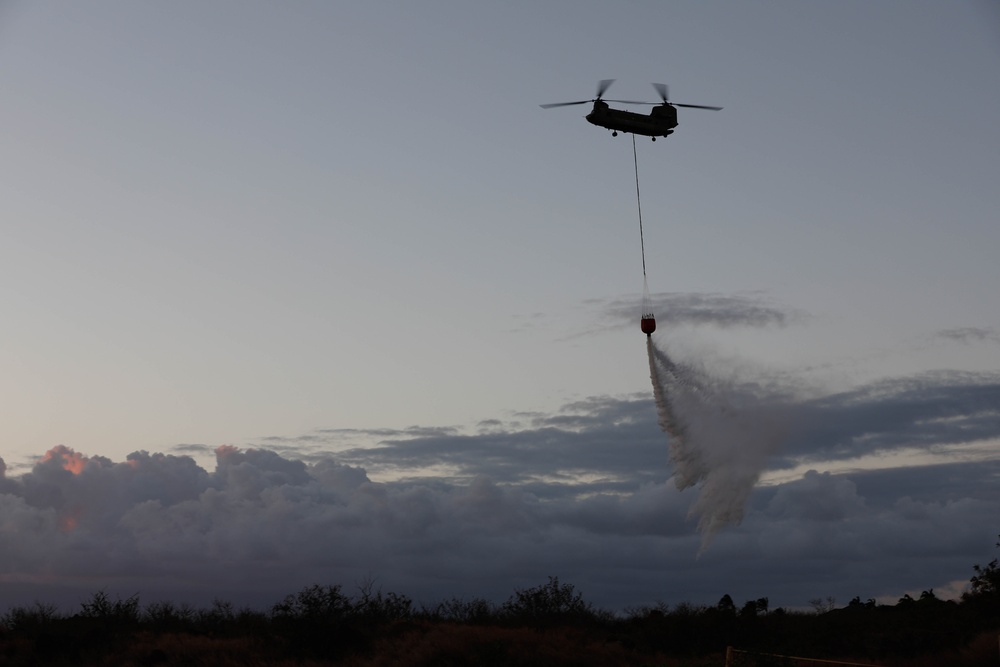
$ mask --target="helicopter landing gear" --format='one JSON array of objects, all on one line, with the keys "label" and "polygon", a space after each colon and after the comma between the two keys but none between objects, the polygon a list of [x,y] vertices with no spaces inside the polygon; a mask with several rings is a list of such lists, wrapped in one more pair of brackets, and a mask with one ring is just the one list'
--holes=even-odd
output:
[{"label": "helicopter landing gear", "polygon": [[613,131],[612,134],[613,137],[616,137],[618,135],[617,131]]},{"label": "helicopter landing gear", "polygon": [[656,137],[654,137],[656,136],[652,137],[652,141],[654,142],[656,141]]}]

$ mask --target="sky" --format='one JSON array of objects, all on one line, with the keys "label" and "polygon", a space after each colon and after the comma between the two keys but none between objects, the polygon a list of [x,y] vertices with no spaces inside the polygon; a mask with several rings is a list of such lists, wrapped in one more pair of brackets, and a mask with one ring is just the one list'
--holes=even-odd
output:
[{"label": "sky", "polygon": [[[264,607],[305,585],[370,581],[428,604],[452,597],[498,599],[557,575],[604,609],[770,597],[772,607],[807,608],[815,598],[894,600],[932,588],[942,597],[958,596],[976,564],[992,560],[1000,527],[1000,187],[1000,78],[1000,8],[992,2],[586,2],[423,3],[41,1],[0,4],[0,310],[0,595],[8,605],[42,598],[71,606],[94,591],[197,603],[219,598]],[[681,108],[676,133],[654,143],[587,124],[588,105],[542,110],[539,104],[588,99],[604,78],[617,78],[606,97],[657,101],[651,82],[667,83],[676,102],[724,107],[719,112]],[[643,280],[636,195],[638,169],[645,264],[658,329],[647,347],[638,326]]]}]

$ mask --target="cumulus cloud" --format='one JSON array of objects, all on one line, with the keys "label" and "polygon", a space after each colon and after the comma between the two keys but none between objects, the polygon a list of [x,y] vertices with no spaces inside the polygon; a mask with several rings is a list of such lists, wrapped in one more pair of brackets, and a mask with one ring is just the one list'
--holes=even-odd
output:
[{"label": "cumulus cloud", "polygon": [[[968,577],[973,563],[990,560],[1000,502],[995,494],[998,458],[844,473],[810,472],[780,484],[749,487],[741,524],[723,530],[699,559],[701,539],[688,515],[701,489],[678,490],[652,400],[648,396],[588,397],[554,414],[529,414],[487,423],[470,435],[447,429],[390,431],[377,445],[344,447],[340,431],[313,432],[301,439],[283,438],[283,453],[264,446],[216,448],[214,469],[205,469],[185,454],[136,452],[119,461],[61,446],[50,449],[25,474],[0,474],[0,590],[8,604],[53,599],[70,607],[96,590],[207,605],[215,596],[263,607],[313,582],[351,585],[373,576],[385,587],[429,604],[453,596],[504,600],[515,588],[536,585],[552,574],[579,587],[589,601],[612,609],[664,601],[713,603],[726,592],[738,600],[769,596],[773,605],[807,606],[813,597],[897,596],[909,590],[943,586]],[[862,452],[894,450],[919,441],[931,448],[970,438],[1000,438],[996,409],[1000,380],[990,375],[931,374],[873,384],[848,393],[796,403],[783,415],[793,434],[775,465],[819,464]],[[325,440],[339,445],[322,452]]]},{"label": "cumulus cloud", "polygon": [[865,513],[864,499],[858,495],[856,485],[849,479],[834,476],[829,473],[821,474],[814,470],[810,470],[797,483],[782,485],[768,503],[767,510],[770,515],[780,518],[788,518],[827,522],[844,520]]}]

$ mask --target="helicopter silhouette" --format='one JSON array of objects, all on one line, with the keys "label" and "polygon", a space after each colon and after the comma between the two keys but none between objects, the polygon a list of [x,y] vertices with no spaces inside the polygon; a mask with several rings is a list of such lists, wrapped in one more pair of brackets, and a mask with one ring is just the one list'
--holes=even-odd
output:
[{"label": "helicopter silhouette", "polygon": [[[586,120],[595,125],[612,130],[612,136],[617,136],[618,132],[631,133],[651,137],[654,142],[657,137],[666,137],[673,133],[678,124],[676,107],[682,107],[721,111],[722,107],[673,103],[668,101],[668,89],[665,84],[657,83],[652,84],[660,95],[662,102],[647,102],[620,100],[604,100],[603,95],[616,79],[607,79],[599,81],[595,99],[539,105],[544,109],[590,103],[594,105],[592,111],[586,116]],[[655,105],[648,115],[611,108],[607,102],[627,104]]]}]

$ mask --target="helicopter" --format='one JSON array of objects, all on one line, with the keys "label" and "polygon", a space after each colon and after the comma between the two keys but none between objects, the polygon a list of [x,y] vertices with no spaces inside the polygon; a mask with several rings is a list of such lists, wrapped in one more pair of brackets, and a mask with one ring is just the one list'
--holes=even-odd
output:
[{"label": "helicopter", "polygon": [[[590,103],[594,105],[592,111],[586,116],[586,120],[595,125],[612,130],[612,136],[617,136],[618,131],[652,137],[652,141],[656,141],[657,137],[668,137],[678,124],[676,107],[683,107],[721,111],[721,107],[673,103],[668,101],[668,89],[665,84],[657,83],[652,84],[662,98],[662,103],[619,100],[604,100],[603,95],[616,79],[607,79],[599,81],[596,99],[539,105],[544,109]],[[608,102],[628,104],[655,105],[648,115],[610,108]]]}]

